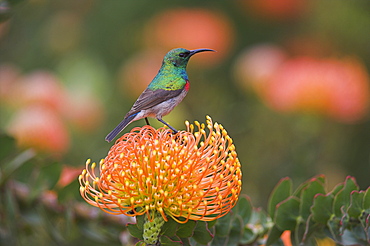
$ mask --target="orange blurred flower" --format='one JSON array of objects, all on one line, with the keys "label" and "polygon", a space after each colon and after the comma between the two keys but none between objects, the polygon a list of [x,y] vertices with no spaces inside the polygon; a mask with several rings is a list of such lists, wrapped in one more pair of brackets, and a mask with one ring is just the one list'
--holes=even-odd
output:
[{"label": "orange blurred flower", "polygon": [[153,45],[161,48],[164,50],[169,50],[178,47],[182,47],[187,49],[206,48],[216,49],[217,53],[211,55],[206,54],[193,60],[196,64],[197,61],[203,65],[213,65],[222,60],[230,51],[234,38],[234,32],[229,19],[224,15],[218,12],[204,9],[177,8],[167,10],[154,17],[151,21],[149,21],[146,30],[146,39],[148,42],[148,46],[153,47]]},{"label": "orange blurred flower", "polygon": [[213,124],[211,118],[207,116],[207,127],[210,133],[206,134],[206,125],[195,122],[198,130],[194,133],[194,125],[186,122],[187,131],[180,131],[173,135],[171,130],[161,128],[157,130],[150,126],[134,129],[120,138],[110,150],[107,157],[99,163],[100,177],[95,174],[96,163],[91,163],[89,159],[86,164],[86,168],[79,177],[81,194],[88,203],[112,214],[124,214],[128,216],[134,216],[146,214],[151,221],[158,211],[165,221],[168,215],[178,222],[185,223],[190,219],[208,221],[214,220],[226,214],[236,204],[241,188],[241,167],[233,144],[225,129],[218,123]]},{"label": "orange blurred flower", "polygon": [[267,83],[264,97],[270,106],[277,110],[290,112],[295,111],[306,111],[324,114],[344,122],[354,122],[362,118],[367,114],[367,110],[369,106],[369,77],[366,70],[360,62],[354,59],[317,59],[305,57],[299,57],[287,61],[280,66],[278,70],[274,73],[271,80]]}]

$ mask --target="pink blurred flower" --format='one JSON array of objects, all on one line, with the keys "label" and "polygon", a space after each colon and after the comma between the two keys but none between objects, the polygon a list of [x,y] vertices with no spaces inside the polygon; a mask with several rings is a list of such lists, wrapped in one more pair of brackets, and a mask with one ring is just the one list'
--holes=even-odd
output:
[{"label": "pink blurred flower", "polygon": [[176,9],[169,9],[157,15],[150,21],[148,23],[146,30],[146,39],[148,42],[148,46],[155,46],[165,50],[169,50],[177,47],[181,47],[189,49],[202,48],[209,48],[217,50],[217,53],[207,54],[203,55],[195,59],[193,61],[203,65],[213,65],[222,60],[230,51],[234,38],[234,31],[229,19],[221,13],[204,9],[178,8]]},{"label": "pink blurred flower", "polygon": [[63,165],[61,174],[58,182],[58,186],[61,187],[67,186],[69,184],[73,181],[75,181],[82,171],[82,168],[75,167],[66,165]]},{"label": "pink blurred flower", "polygon": [[260,18],[266,19],[272,21],[280,20],[280,21],[293,19],[301,16],[308,7],[308,1],[306,0],[260,0],[256,1],[252,0],[241,0],[240,3],[245,6],[248,11],[248,13],[256,16]]},{"label": "pink blurred flower", "polygon": [[8,129],[11,134],[15,137],[19,146],[25,148],[31,147],[38,151],[43,152],[58,154],[65,152],[68,148],[69,144],[69,134],[58,114],[48,107],[37,105],[32,105],[17,111],[11,120]]},{"label": "pink blurred flower", "polygon": [[66,102],[63,106],[63,115],[71,124],[74,127],[78,130],[86,133],[96,129],[100,126],[104,118],[103,116],[104,114],[103,106],[100,100],[90,94],[84,93],[68,93]]},{"label": "pink blurred flower", "polygon": [[40,70],[24,76],[20,79],[16,85],[12,96],[12,100],[13,104],[17,106],[22,107],[32,104],[39,104],[50,107],[50,108],[59,112],[61,111],[62,107],[66,100],[66,97],[64,89],[61,85],[59,79],[49,72]]},{"label": "pink blurred flower", "polygon": [[[119,82],[123,91],[125,91],[125,95],[132,95],[135,100],[148,85],[155,76],[160,68],[163,57],[166,51],[163,52],[154,50],[144,50],[127,60],[123,65],[120,70],[118,77]],[[127,91],[128,89],[129,93],[126,92]]]},{"label": "pink blurred flower", "polygon": [[243,89],[249,89],[251,88],[256,91],[259,92],[264,89],[268,80],[272,77],[274,73],[285,60],[286,56],[285,52],[279,47],[275,45],[269,44],[260,44],[262,45],[257,45],[242,52],[238,58],[235,64],[234,71],[238,82]]},{"label": "pink blurred flower", "polygon": [[286,61],[275,73],[271,80],[267,83],[264,97],[268,104],[274,109],[285,112],[302,111],[314,112],[327,115],[344,122],[353,122],[362,118],[367,114],[367,110],[369,106],[369,76],[361,63],[355,59],[318,59],[306,57],[299,57]]}]

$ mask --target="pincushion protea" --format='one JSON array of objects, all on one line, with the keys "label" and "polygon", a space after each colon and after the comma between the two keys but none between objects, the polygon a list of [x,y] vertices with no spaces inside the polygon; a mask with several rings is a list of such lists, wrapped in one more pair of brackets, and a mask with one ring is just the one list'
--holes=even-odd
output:
[{"label": "pincushion protea", "polygon": [[[169,216],[179,223],[184,223],[189,220],[198,220],[209,221],[214,220],[226,214],[236,204],[241,188],[241,167],[232,141],[223,126],[217,123],[213,124],[211,118],[207,117],[207,125],[196,122],[192,124],[185,122],[188,131],[180,131],[174,135],[171,130],[163,128],[158,129],[148,126],[134,129],[117,140],[110,150],[108,156],[99,162],[100,177],[95,173],[96,163],[86,162],[86,168],[79,177],[81,196],[90,204],[112,214],[124,214],[128,216],[134,216],[146,214],[151,222],[159,213],[166,222]],[[196,132],[194,124],[197,128]]]}]

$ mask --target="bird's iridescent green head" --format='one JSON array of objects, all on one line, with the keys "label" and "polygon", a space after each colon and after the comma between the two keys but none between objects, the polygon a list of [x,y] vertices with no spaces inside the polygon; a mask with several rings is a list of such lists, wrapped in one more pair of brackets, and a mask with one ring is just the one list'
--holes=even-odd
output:
[{"label": "bird's iridescent green head", "polygon": [[172,65],[176,67],[181,67],[185,68],[191,56],[195,55],[194,54],[206,51],[215,51],[211,49],[201,49],[189,50],[182,48],[177,48],[168,52],[165,56],[163,60],[163,64],[166,65]]}]

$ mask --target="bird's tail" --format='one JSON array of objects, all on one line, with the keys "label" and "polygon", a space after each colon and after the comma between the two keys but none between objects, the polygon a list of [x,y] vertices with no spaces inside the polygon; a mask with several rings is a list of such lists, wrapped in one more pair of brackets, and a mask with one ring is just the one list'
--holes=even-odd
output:
[{"label": "bird's tail", "polygon": [[105,139],[107,142],[111,142],[128,124],[134,119],[137,114],[133,114],[123,119],[111,132],[107,135]]}]

